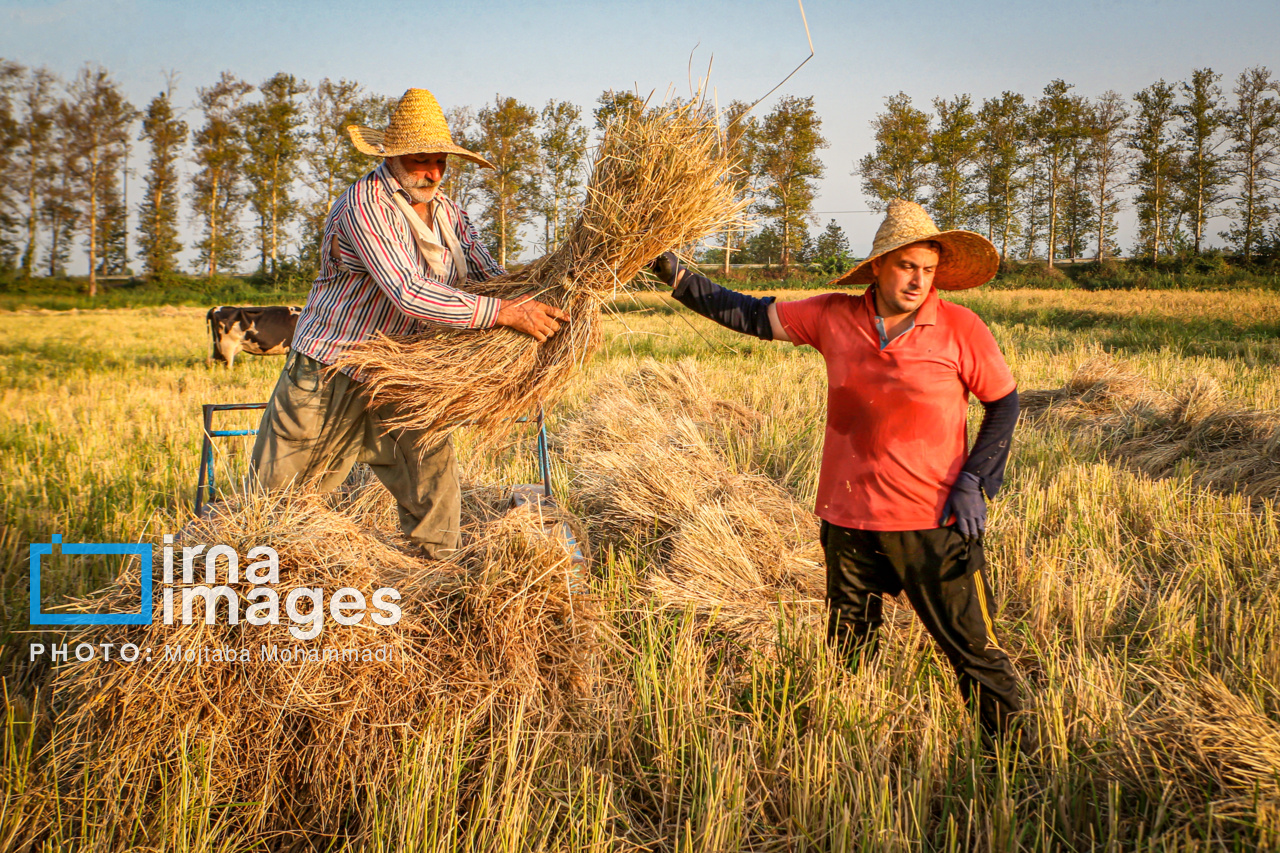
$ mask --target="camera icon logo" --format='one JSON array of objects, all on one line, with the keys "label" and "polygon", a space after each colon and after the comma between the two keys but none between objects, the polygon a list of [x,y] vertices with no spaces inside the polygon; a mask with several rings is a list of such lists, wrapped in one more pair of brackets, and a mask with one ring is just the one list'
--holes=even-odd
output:
[{"label": "camera icon logo", "polygon": [[[109,543],[104,544],[78,543],[63,544],[61,534],[53,534],[49,543],[32,543],[30,547],[29,580],[31,625],[83,626],[88,625],[151,625],[153,620],[152,584],[153,548],[150,544]],[[140,611],[135,613],[43,613],[41,609],[41,579],[42,557],[53,554],[55,545],[60,546],[62,555],[102,555],[137,556],[141,564],[140,590],[141,594]]]}]

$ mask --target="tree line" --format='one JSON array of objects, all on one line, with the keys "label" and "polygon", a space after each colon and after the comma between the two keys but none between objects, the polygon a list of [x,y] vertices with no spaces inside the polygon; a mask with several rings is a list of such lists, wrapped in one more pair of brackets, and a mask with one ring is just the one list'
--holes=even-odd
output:
[{"label": "tree line", "polygon": [[[324,79],[314,85],[282,71],[255,86],[226,71],[210,86],[197,88],[190,125],[175,100],[173,80],[141,110],[130,103],[107,70],[87,65],[67,84],[50,71],[0,59],[0,270],[28,279],[37,274],[64,275],[75,240],[82,239],[88,256],[90,294],[95,293],[98,275],[124,274],[135,258],[148,276],[161,277],[178,271],[182,217],[194,224],[197,274],[235,273],[254,254],[259,272],[270,276],[318,265],[318,246],[325,216],[338,195],[380,161],[357,152],[344,130],[350,124],[382,126],[389,120],[397,99],[372,93],[354,81]],[[504,263],[520,251],[520,231],[536,215],[545,215],[544,240],[552,247],[561,239],[580,192],[588,137],[578,106],[552,100],[540,111],[500,96],[479,110],[459,106],[446,112],[457,143],[483,153],[498,169],[480,171],[456,159],[451,161],[448,190],[465,206],[480,205],[480,229]],[[137,247],[129,249],[127,180],[139,143],[147,145],[143,199],[136,201]]]},{"label": "tree line", "polygon": [[[385,125],[397,100],[371,92],[355,81],[323,79],[314,85],[282,71],[255,85],[225,71],[212,85],[198,88],[189,108],[176,102],[174,75],[142,110],[131,104],[107,69],[87,64],[67,83],[50,71],[0,60],[0,269],[25,281],[38,274],[63,275],[78,239],[88,255],[90,294],[96,293],[98,275],[125,275],[134,259],[154,279],[178,272],[183,217],[194,226],[195,273],[209,277],[236,272],[251,259],[264,276],[314,272],[325,215],[340,193],[378,162],[351,147],[345,129],[349,124]],[[539,109],[502,94],[482,107],[456,106],[445,111],[455,142],[486,157],[497,168],[485,171],[457,158],[450,161],[446,189],[463,207],[476,212],[482,237],[501,264],[517,258],[531,239],[542,252],[554,249],[564,238],[581,204],[591,131],[602,132],[610,119],[647,108],[636,93],[607,89],[599,96],[588,118],[577,104],[552,99]],[[762,120],[748,115],[748,105],[735,101],[722,115],[726,144],[733,147],[739,191],[771,226],[751,239],[741,230],[723,236],[735,260],[792,260],[813,254],[807,225],[823,168],[815,150],[826,146],[811,98],[787,97]],[[128,176],[144,145],[143,198],[135,201],[136,243],[130,248]],[[847,241],[837,227],[816,245],[839,245],[847,256]]]},{"label": "tree line", "polygon": [[[353,81],[324,79],[314,85],[282,71],[255,85],[225,71],[188,106],[177,103],[174,77],[142,110],[131,104],[107,70],[87,64],[67,83],[50,71],[0,59],[0,271],[23,278],[64,274],[77,240],[88,254],[90,294],[100,275],[123,275],[137,259],[148,276],[160,278],[178,271],[183,217],[194,226],[195,272],[209,277],[234,272],[253,259],[262,275],[310,274],[317,266],[324,217],[339,194],[379,161],[356,152],[344,129],[351,124],[385,126],[396,102]],[[1126,203],[1134,207],[1139,225],[1134,254],[1153,258],[1203,252],[1210,218],[1226,215],[1230,227],[1219,235],[1247,261],[1280,247],[1276,204],[1280,189],[1280,85],[1264,66],[1240,73],[1228,98],[1212,69],[1198,69],[1182,83],[1157,82],[1128,99],[1112,91],[1090,100],[1056,79],[1035,100],[1007,91],[978,105],[970,95],[934,99],[932,114],[916,108],[905,93],[893,95],[872,122],[875,147],[853,170],[874,209],[894,197],[925,203],[941,228],[970,228],[987,235],[1005,257],[1109,257],[1118,254],[1116,216]],[[588,116],[573,102],[550,100],[541,109],[500,94],[482,107],[454,106],[445,112],[456,142],[485,156],[497,168],[484,171],[454,157],[445,190],[476,216],[483,238],[503,265],[518,257],[529,241],[546,252],[561,243],[581,204],[591,131],[601,132],[612,118],[647,108],[632,91],[603,91]],[[733,101],[718,114],[738,191],[762,227],[733,229],[718,238],[702,259],[722,264],[819,262],[834,273],[850,262],[849,240],[833,220],[815,239],[810,230],[826,141],[812,97],[783,96],[760,117],[743,101]],[[143,198],[135,201],[136,247],[129,247],[127,177],[144,145]]]},{"label": "tree line", "polygon": [[[4,141],[0,175],[0,264],[25,280],[39,272],[64,275],[75,238],[82,237],[88,256],[90,296],[96,292],[98,275],[122,275],[136,258],[150,276],[159,277],[178,271],[180,220],[188,216],[196,228],[197,271],[210,275],[236,271],[251,247],[256,248],[261,272],[278,273],[288,253],[290,227],[300,223],[305,237],[313,237],[334,197],[369,164],[345,143],[344,123],[364,121],[386,112],[388,99],[366,94],[357,83],[325,80],[313,87],[283,72],[255,86],[225,71],[212,86],[198,88],[194,108],[201,120],[194,132],[174,98],[174,78],[141,110],[131,104],[107,69],[86,64],[68,84],[46,68],[30,69],[0,59],[0,137]],[[150,149],[143,174],[144,196],[137,204],[137,254],[129,250],[127,180],[139,142]],[[193,171],[184,182],[178,168],[184,158]]]},{"label": "tree line", "polygon": [[987,235],[1005,257],[1094,257],[1100,259],[1118,255],[1116,216],[1125,205],[1132,205],[1138,226],[1132,255],[1152,259],[1202,254],[1207,248],[1209,219],[1226,216],[1229,226],[1217,235],[1246,262],[1280,250],[1277,203],[1280,185],[1280,85],[1265,66],[1244,70],[1226,95],[1219,74],[1209,68],[1195,69],[1187,80],[1170,83],[1161,79],[1128,98],[1112,90],[1090,99],[1059,78],[1049,83],[1037,99],[1008,91],[977,104],[969,94],[934,99],[932,115],[916,107],[905,93],[893,95],[872,122],[876,148],[859,161],[854,172],[871,204],[879,209],[894,197],[923,202],[941,228],[968,228]]}]

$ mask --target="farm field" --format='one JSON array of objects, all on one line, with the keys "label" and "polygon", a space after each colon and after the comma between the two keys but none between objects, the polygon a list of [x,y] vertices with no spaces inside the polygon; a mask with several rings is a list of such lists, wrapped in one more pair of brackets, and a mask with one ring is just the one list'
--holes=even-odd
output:
[{"label": "farm field", "polygon": [[[992,504],[987,553],[998,600],[997,630],[1028,681],[1045,747],[1032,757],[986,753],[970,726],[947,666],[913,618],[892,619],[877,662],[851,675],[827,650],[814,620],[784,608],[760,615],[779,640],[755,645],[657,597],[646,581],[656,550],[627,536],[594,535],[593,589],[613,639],[604,645],[592,711],[571,735],[510,721],[476,749],[452,740],[446,721],[404,747],[411,759],[394,796],[370,806],[353,847],[366,850],[1243,850],[1280,848],[1280,437],[1280,293],[980,290],[953,296],[987,320],[1029,401],[1004,489]],[[59,707],[44,687],[49,665],[27,662],[27,547],[59,532],[68,543],[153,540],[185,523],[197,475],[201,403],[264,401],[281,360],[242,356],[233,372],[207,366],[203,309],[145,308],[76,313],[0,313],[0,613],[6,697],[0,849],[242,850],[234,806],[205,797],[209,779],[196,758],[155,794],[155,818],[147,827],[105,827],[95,803],[59,803],[38,750]],[[592,511],[558,440],[602,404],[601,383],[679,362],[713,399],[758,414],[751,429],[711,424],[709,435],[728,473],[762,475],[807,508],[814,493],[826,395],[822,360],[815,352],[731,335],[655,293],[620,299],[605,324],[606,344],[549,417],[555,489],[578,516]],[[476,488],[537,481],[530,443],[480,452],[464,433],[457,438],[464,482]],[[112,567],[104,564],[84,573],[50,572],[43,589],[49,597],[84,596],[110,583]],[[234,439],[220,449],[217,474],[226,483],[242,470],[249,445]],[[256,427],[256,415],[223,420],[226,427]]]}]

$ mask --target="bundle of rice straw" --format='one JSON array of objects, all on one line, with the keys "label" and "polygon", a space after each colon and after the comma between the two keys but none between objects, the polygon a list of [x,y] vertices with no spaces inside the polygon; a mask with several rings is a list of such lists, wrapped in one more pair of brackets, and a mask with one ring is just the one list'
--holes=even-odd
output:
[{"label": "bundle of rice straw", "polygon": [[1084,362],[1062,389],[1030,392],[1021,396],[1028,417],[1051,420],[1100,443],[1105,453],[1153,476],[1168,476],[1189,462],[1193,483],[1215,489],[1238,492],[1254,498],[1280,499],[1280,412],[1245,409],[1226,400],[1217,381],[1210,376],[1195,375],[1170,394],[1106,356]]},{"label": "bundle of rice straw", "polygon": [[1203,814],[1206,799],[1212,802],[1212,819],[1258,821],[1258,828],[1280,841],[1280,727],[1250,698],[1235,693],[1216,675],[1171,676],[1166,672],[1150,671],[1141,700],[1120,723],[1129,737],[1120,739],[1122,761],[1115,764],[1113,772],[1134,778],[1162,803],[1176,803],[1170,811]]},{"label": "bundle of rice straw", "polygon": [[617,119],[609,125],[597,150],[583,210],[562,246],[517,273],[466,287],[474,293],[510,299],[529,297],[563,308],[572,318],[569,325],[541,346],[529,336],[504,328],[485,331],[434,331],[402,338],[379,338],[350,350],[338,364],[359,371],[375,401],[393,403],[402,414],[396,423],[443,435],[464,422],[483,435],[496,435],[509,427],[509,421],[559,397],[570,377],[600,345],[600,308],[661,252],[696,243],[739,219],[745,204],[734,196],[734,165],[725,152],[715,116],[698,103],[692,103]]},{"label": "bundle of rice straw", "polygon": [[657,552],[647,586],[664,605],[677,610],[692,609],[696,615],[748,644],[766,651],[776,640],[781,610],[815,626],[822,616],[825,578],[820,556],[817,519],[782,487],[765,476],[730,472],[726,455],[715,443],[726,432],[759,429],[763,417],[745,406],[714,398],[689,360],[666,366],[647,359],[634,373],[603,379],[583,411],[558,432],[575,472],[571,494],[597,542],[634,542]]},{"label": "bundle of rice straw", "polygon": [[[499,519],[447,563],[428,561],[396,546],[392,538],[331,510],[320,496],[278,493],[243,496],[183,530],[182,544],[225,543],[244,556],[255,545],[270,544],[279,553],[281,624],[254,626],[244,620],[228,625],[225,608],[214,624],[164,625],[89,628],[72,642],[134,642],[152,654],[131,664],[96,660],[64,668],[55,684],[55,704],[65,710],[50,746],[62,793],[94,807],[85,811],[101,830],[137,831],[195,758],[213,804],[236,804],[229,825],[244,837],[348,834],[394,785],[413,736],[445,719],[465,733],[476,756],[491,746],[486,734],[517,713],[526,725],[570,731],[594,685],[599,622],[595,602],[567,591],[568,556],[561,542],[545,535],[541,518],[515,511]],[[375,625],[370,618],[349,627],[328,619],[315,639],[297,640],[285,611],[285,593],[300,587],[319,587],[329,594],[348,586],[370,599],[381,586],[397,589],[402,617],[392,626]],[[136,572],[91,605],[121,612],[138,606]],[[248,649],[247,663],[166,659],[165,650]],[[293,650],[294,660],[262,660],[260,649]],[[374,499],[361,510],[369,517],[384,514]],[[325,648],[356,654],[324,659]],[[243,600],[248,590],[243,582],[230,585]],[[161,614],[160,583],[156,584],[156,613]]]}]

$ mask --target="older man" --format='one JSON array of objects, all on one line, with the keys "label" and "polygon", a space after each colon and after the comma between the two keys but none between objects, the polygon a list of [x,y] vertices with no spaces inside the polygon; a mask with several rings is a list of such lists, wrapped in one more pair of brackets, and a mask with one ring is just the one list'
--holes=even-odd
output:
[{"label": "older man", "polygon": [[432,556],[444,556],[458,545],[460,495],[451,440],[428,445],[413,429],[387,429],[386,422],[396,414],[385,406],[370,406],[359,376],[327,370],[346,350],[378,334],[410,334],[428,325],[473,330],[505,325],[544,341],[569,319],[561,309],[530,300],[515,302],[469,294],[466,283],[485,281],[504,272],[483,246],[462,207],[439,191],[450,155],[493,169],[484,158],[454,144],[440,105],[427,89],[408,89],[384,132],[354,125],[347,129],[357,149],[384,162],[350,187],[331,208],[324,227],[320,269],[298,323],[291,351],[263,417],[253,452],[253,465],[260,483],[272,489],[299,482],[326,492],[342,482],[355,461],[366,462],[397,500],[402,531]]},{"label": "older man", "polygon": [[[827,569],[828,637],[852,662],[875,653],[884,594],[903,593],[956,671],[962,693],[971,702],[986,733],[1003,733],[1021,707],[1018,681],[1009,658],[996,639],[991,617],[992,595],[984,570],[985,501],[1000,489],[1018,410],[1016,384],[990,331],[972,311],[940,299],[936,289],[960,290],[990,281],[998,268],[998,255],[989,241],[969,231],[940,232],[918,204],[892,201],[868,259],[834,284],[870,284],[863,294],[834,293],[785,304],[735,293],[679,267],[670,252],[654,263],[655,274],[676,287],[672,295],[688,307],[732,329],[759,337],[814,346],[825,358],[828,383],[828,412],[816,507]],[[966,414],[971,393],[987,408],[973,447],[966,447]]]}]

